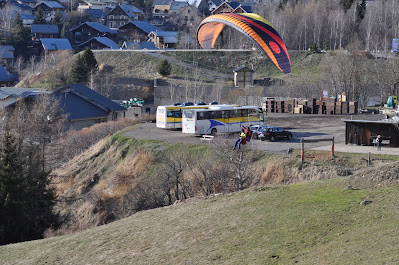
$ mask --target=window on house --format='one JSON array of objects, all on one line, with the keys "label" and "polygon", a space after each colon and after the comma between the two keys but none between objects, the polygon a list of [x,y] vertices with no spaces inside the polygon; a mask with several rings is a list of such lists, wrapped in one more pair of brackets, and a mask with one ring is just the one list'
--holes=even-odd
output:
[{"label": "window on house", "polygon": [[110,15],[109,18],[110,19],[114,19],[114,15]]}]

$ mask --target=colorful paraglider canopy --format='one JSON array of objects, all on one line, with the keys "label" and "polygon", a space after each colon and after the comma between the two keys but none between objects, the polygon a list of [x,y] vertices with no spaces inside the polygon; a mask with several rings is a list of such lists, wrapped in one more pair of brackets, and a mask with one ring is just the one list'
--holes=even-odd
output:
[{"label": "colorful paraglider canopy", "polygon": [[238,14],[232,13],[224,13],[220,14],[212,15],[203,20],[200,24],[197,31],[197,39],[202,48],[207,49],[213,49],[217,38],[223,29],[225,25],[227,25],[245,34],[249,38],[271,59],[278,69],[284,73],[288,73],[291,72],[291,64],[285,44],[277,32],[267,20],[256,14],[252,13],[242,13]]}]

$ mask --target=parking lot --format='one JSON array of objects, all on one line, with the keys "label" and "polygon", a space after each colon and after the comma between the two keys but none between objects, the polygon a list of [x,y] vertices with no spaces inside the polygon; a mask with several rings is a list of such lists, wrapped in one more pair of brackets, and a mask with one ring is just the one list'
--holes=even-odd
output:
[{"label": "parking lot", "polygon": [[[289,130],[293,133],[293,139],[289,140],[278,140],[274,142],[256,140],[252,140],[246,147],[247,148],[285,154],[289,148],[297,149],[301,149],[301,138],[308,139],[334,138],[335,146],[335,151],[348,152],[359,152],[366,153],[370,151],[376,151],[374,147],[345,146],[345,124],[344,119],[369,120],[379,120],[386,117],[380,114],[365,114],[343,115],[317,115],[277,113],[270,113],[265,116],[264,124],[271,126],[277,126]],[[168,130],[157,128],[155,123],[146,123],[135,128],[134,130],[126,132],[124,135],[140,139],[150,139],[166,141],[178,143],[179,142],[183,143],[204,144],[199,138],[199,136],[184,134],[179,130]],[[305,149],[331,150],[331,141],[325,142],[314,142],[305,144]],[[216,136],[230,139],[233,147],[234,141],[238,138],[238,134],[233,134],[229,135],[220,135]],[[399,154],[398,148],[385,148],[387,153],[392,154]]]}]

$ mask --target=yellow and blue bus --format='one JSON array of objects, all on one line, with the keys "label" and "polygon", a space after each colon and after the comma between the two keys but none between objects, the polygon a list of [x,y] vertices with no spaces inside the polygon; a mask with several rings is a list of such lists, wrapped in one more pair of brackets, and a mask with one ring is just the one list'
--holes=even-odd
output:
[{"label": "yellow and blue bus", "polygon": [[182,106],[177,106],[172,105],[168,106],[158,106],[156,116],[156,126],[159,128],[173,129],[177,129],[182,128],[182,113],[183,109],[204,108],[208,108],[208,105],[204,105]]},{"label": "yellow and blue bus", "polygon": [[182,132],[190,134],[209,134],[214,135],[217,133],[229,133],[242,131],[242,126],[248,127],[254,125],[258,125],[263,124],[263,116],[261,107],[257,106],[245,106],[223,105],[216,106],[210,106],[205,109],[184,109],[182,117]]}]

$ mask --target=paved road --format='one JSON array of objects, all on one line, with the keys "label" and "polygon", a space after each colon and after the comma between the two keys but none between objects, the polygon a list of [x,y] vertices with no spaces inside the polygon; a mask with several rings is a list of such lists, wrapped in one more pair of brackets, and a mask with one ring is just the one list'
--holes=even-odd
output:
[{"label": "paved road", "polygon": [[[281,154],[285,154],[289,148],[297,149],[301,149],[301,138],[308,139],[334,138],[335,144],[335,151],[339,152],[382,153],[399,155],[399,148],[382,148],[382,151],[376,151],[376,147],[349,145],[345,145],[345,124],[344,119],[348,119],[379,120],[385,118],[384,115],[360,114],[352,115],[317,115],[295,114],[281,114],[273,113],[267,115],[264,123],[270,126],[280,126],[293,132],[293,139],[289,140],[282,140],[274,142],[256,140],[252,140],[247,146],[253,149],[267,151]],[[124,134],[129,137],[134,137],[138,139],[154,139],[178,143],[184,143],[203,144],[200,140],[198,136],[184,134],[179,130],[170,130],[160,129],[156,127],[155,123],[146,123]],[[326,150],[331,150],[331,141],[319,142],[305,143],[305,149]],[[234,133],[230,135],[219,135],[216,137],[231,140],[232,147],[237,136]]]}]

